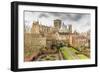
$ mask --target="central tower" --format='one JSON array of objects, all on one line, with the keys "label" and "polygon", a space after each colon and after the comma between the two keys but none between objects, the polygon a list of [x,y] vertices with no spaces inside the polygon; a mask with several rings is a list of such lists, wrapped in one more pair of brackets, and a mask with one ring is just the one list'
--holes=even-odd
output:
[{"label": "central tower", "polygon": [[57,19],[55,20],[54,21],[54,25],[55,29],[59,30],[61,27],[61,20]]},{"label": "central tower", "polygon": [[69,33],[72,33],[72,25],[71,24],[67,26],[69,26]]}]

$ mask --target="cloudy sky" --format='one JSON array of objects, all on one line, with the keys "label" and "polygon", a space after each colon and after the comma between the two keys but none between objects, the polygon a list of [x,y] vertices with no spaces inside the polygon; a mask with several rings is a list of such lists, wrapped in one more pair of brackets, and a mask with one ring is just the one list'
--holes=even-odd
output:
[{"label": "cloudy sky", "polygon": [[67,25],[71,24],[73,27],[73,32],[75,30],[79,32],[84,32],[89,30],[90,28],[90,23],[91,25],[90,20],[90,14],[86,14],[85,12],[85,14],[83,13],[79,14],[81,13],[67,13],[53,12],[45,12],[31,11],[24,11],[24,15],[25,19],[24,20],[25,26],[31,27],[32,26],[32,22],[35,21],[39,21],[39,23],[41,23],[43,25],[49,26],[53,26],[53,20],[58,19],[62,20],[62,24],[63,22],[66,26]]}]

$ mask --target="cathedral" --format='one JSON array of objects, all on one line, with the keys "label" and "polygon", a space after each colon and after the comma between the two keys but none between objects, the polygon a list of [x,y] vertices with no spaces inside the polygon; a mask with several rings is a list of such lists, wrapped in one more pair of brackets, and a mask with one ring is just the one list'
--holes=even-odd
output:
[{"label": "cathedral", "polygon": [[38,48],[45,47],[50,48],[51,46],[51,45],[59,43],[62,43],[66,45],[70,44],[70,45],[74,47],[85,46],[83,45],[87,46],[85,45],[89,46],[89,42],[88,41],[89,39],[87,37],[83,36],[78,33],[74,32],[72,32],[72,25],[65,25],[61,20],[57,19],[53,21],[53,25],[52,27],[43,25],[38,21],[34,21],[32,24],[32,26],[30,32],[31,33],[26,33],[24,34],[25,38],[24,36],[25,41],[25,45],[26,47],[29,46],[33,48]]},{"label": "cathedral", "polygon": [[56,32],[65,33],[72,33],[72,25],[68,25],[68,26],[63,23],[62,22],[61,20],[57,19],[52,22],[54,22],[53,27],[43,25],[40,23],[38,22],[40,21],[33,22],[31,30],[31,33],[37,34],[44,33]]},{"label": "cathedral", "polygon": [[53,26],[52,27],[43,25],[38,21],[34,21],[32,24],[32,26],[30,32],[31,33],[26,33],[26,31],[24,35],[25,43],[24,41],[25,47],[37,48],[46,47],[51,48],[51,45],[56,44],[60,42],[65,43],[66,45],[66,41],[70,41],[69,38],[71,38],[67,35],[70,33],[72,33],[72,25],[68,25],[68,26],[63,23],[62,22],[61,20],[57,19],[53,21]]},{"label": "cathedral", "polygon": [[[66,46],[70,46],[69,45],[75,48],[76,48],[81,51],[83,49],[80,49],[81,46],[85,46],[90,47],[89,44],[90,46],[90,39],[83,35],[77,32],[72,32],[72,25],[64,25],[66,24],[61,21],[62,20],[57,19],[53,21],[53,25],[52,27],[43,25],[38,21],[34,21],[32,24],[32,26],[30,30],[30,32],[25,31],[24,34],[24,48],[26,52],[28,50],[33,51],[37,51],[33,53],[35,53],[34,56],[35,57],[38,55],[39,51],[39,50],[43,50],[44,48],[46,49],[48,48],[49,50],[53,50],[55,49],[51,47],[54,45],[59,46],[57,45],[62,44]],[[90,56],[90,51],[88,48],[88,51],[84,53],[85,55]],[[25,57],[24,60],[27,61],[27,57]],[[88,36],[90,36],[89,33]]]}]

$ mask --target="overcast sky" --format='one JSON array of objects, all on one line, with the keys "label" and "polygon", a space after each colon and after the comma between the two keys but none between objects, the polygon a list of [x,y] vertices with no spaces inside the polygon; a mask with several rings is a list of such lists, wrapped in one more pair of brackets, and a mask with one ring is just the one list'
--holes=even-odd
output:
[{"label": "overcast sky", "polygon": [[84,32],[90,30],[90,23],[91,25],[90,20],[90,14],[88,14],[80,13],[82,14],[78,13],[67,13],[53,12],[44,12],[30,11],[24,11],[24,15],[25,19],[24,18],[25,26],[27,26],[31,27],[32,26],[32,22],[35,21],[37,21],[38,19],[39,23],[41,23],[43,25],[49,26],[53,26],[53,20],[58,19],[62,20],[62,24],[63,23],[66,25],[72,24],[73,30],[74,31],[75,30],[79,32]]}]

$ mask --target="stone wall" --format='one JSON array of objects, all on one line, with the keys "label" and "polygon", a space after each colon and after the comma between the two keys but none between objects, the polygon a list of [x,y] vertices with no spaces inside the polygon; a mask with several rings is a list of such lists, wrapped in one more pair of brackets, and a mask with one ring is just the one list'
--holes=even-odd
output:
[{"label": "stone wall", "polygon": [[28,33],[23,34],[25,35],[24,40],[24,45],[25,49],[29,49],[27,48],[34,49],[38,49],[42,47],[45,47],[46,45],[46,38],[41,36],[41,35],[37,34],[33,34],[29,33],[31,34]]}]

